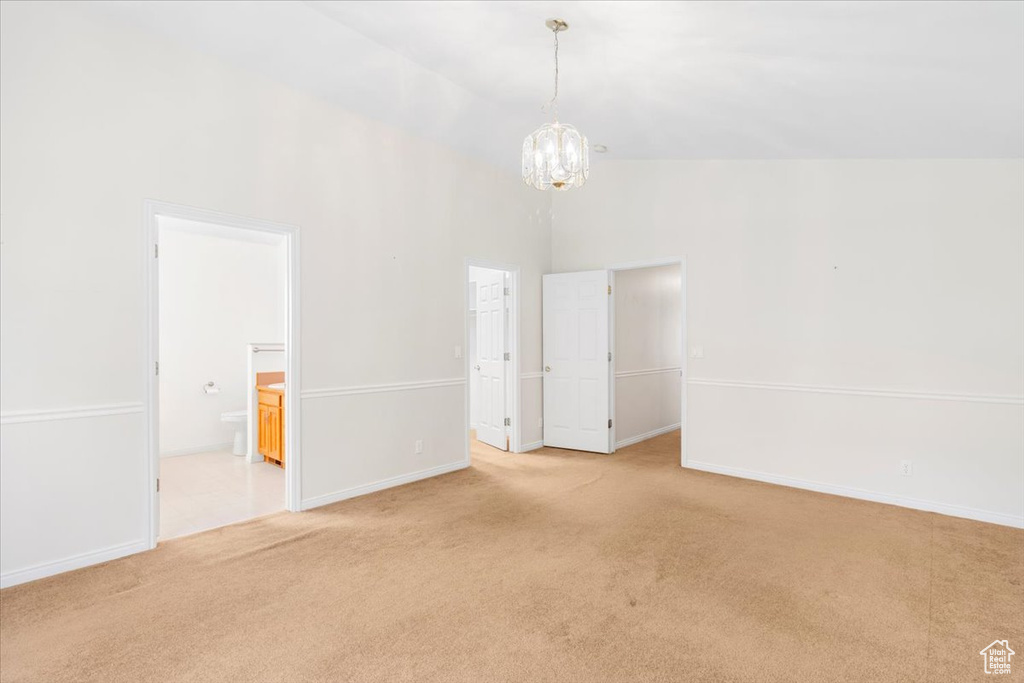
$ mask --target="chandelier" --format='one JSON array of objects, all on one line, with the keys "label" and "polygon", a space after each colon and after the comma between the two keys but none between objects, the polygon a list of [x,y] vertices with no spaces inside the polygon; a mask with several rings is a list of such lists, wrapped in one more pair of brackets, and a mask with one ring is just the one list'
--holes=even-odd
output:
[{"label": "chandelier", "polygon": [[554,34],[554,95],[547,105],[552,108],[553,122],[545,124],[526,137],[523,144],[522,165],[522,175],[525,183],[539,190],[553,189],[563,191],[582,186],[589,176],[589,157],[588,140],[573,126],[559,122],[557,110],[558,82],[558,34],[568,29],[568,25],[563,19],[548,19],[545,24]]}]

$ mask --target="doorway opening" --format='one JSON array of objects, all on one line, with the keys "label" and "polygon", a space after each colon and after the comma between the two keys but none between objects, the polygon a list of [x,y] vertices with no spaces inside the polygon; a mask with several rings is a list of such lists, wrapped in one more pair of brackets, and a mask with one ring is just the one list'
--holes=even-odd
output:
[{"label": "doorway opening", "polygon": [[521,436],[519,394],[519,329],[518,267],[469,258],[466,263],[464,277],[466,295],[464,304],[466,323],[465,346],[466,351],[467,459],[475,452],[490,449],[505,452],[519,452]]},{"label": "doorway opening", "polygon": [[612,442],[615,450],[681,429],[682,422],[683,370],[683,296],[682,267],[680,263],[613,269],[612,317],[611,338],[613,369],[611,387],[612,419]]},{"label": "doorway opening", "polygon": [[598,270],[543,275],[543,411],[544,445],[565,449],[604,453],[680,429],[680,463],[685,466],[686,414],[686,260],[635,263]]},{"label": "doorway opening", "polygon": [[146,202],[147,367],[147,494],[151,502],[150,544],[284,510],[300,509],[299,469],[298,282],[298,233],[296,228],[181,206]]}]

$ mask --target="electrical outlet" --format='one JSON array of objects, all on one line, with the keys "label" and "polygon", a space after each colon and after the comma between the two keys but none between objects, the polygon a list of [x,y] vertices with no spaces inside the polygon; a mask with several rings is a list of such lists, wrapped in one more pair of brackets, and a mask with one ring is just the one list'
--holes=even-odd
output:
[{"label": "electrical outlet", "polygon": [[538,418],[537,423],[538,428],[543,428],[543,418],[541,417],[542,418]]},{"label": "electrical outlet", "polygon": [[421,440],[417,440],[416,439],[414,448],[416,454],[422,454],[423,452],[423,441]]},{"label": "electrical outlet", "polygon": [[900,460],[900,472],[902,476],[911,476],[913,472],[913,465],[912,461],[908,459]]}]

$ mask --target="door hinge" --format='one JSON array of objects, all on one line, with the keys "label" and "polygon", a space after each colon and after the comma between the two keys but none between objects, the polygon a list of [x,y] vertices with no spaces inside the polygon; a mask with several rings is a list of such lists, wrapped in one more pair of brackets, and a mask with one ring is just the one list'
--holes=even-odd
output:
[{"label": "door hinge", "polygon": [[510,294],[510,288],[508,287],[504,287],[503,292],[504,296],[509,296]]},{"label": "door hinge", "polygon": [[511,419],[510,417],[506,417],[505,419],[504,417],[504,426],[511,426]]},{"label": "door hinge", "polygon": [[156,480],[156,492],[160,493],[160,480],[158,477]]},{"label": "door hinge", "polygon": [[613,420],[609,418],[608,423],[608,428],[612,428],[613,424]]},{"label": "door hinge", "polygon": [[155,375],[159,376],[159,363],[157,360],[155,363]]},{"label": "door hinge", "polygon": [[607,290],[608,295],[611,295],[612,291],[612,286],[610,285],[608,285]]},{"label": "door hinge", "polygon": [[159,246],[158,244],[154,244],[154,258],[158,258],[159,254]]},{"label": "door hinge", "polygon": [[611,362],[612,360],[612,352],[609,351],[608,354],[608,361]]},{"label": "door hinge", "polygon": [[510,361],[510,352],[505,352],[504,355],[504,360],[506,361]]}]

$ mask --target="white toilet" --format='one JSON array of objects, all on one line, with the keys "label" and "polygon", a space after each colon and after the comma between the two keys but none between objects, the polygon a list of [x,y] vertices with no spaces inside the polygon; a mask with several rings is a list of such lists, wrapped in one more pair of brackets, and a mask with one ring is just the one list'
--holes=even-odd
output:
[{"label": "white toilet", "polygon": [[221,414],[221,421],[228,423],[232,423],[235,429],[235,433],[232,453],[239,456],[247,456],[248,435],[247,410],[239,410],[237,411],[225,412]]}]

